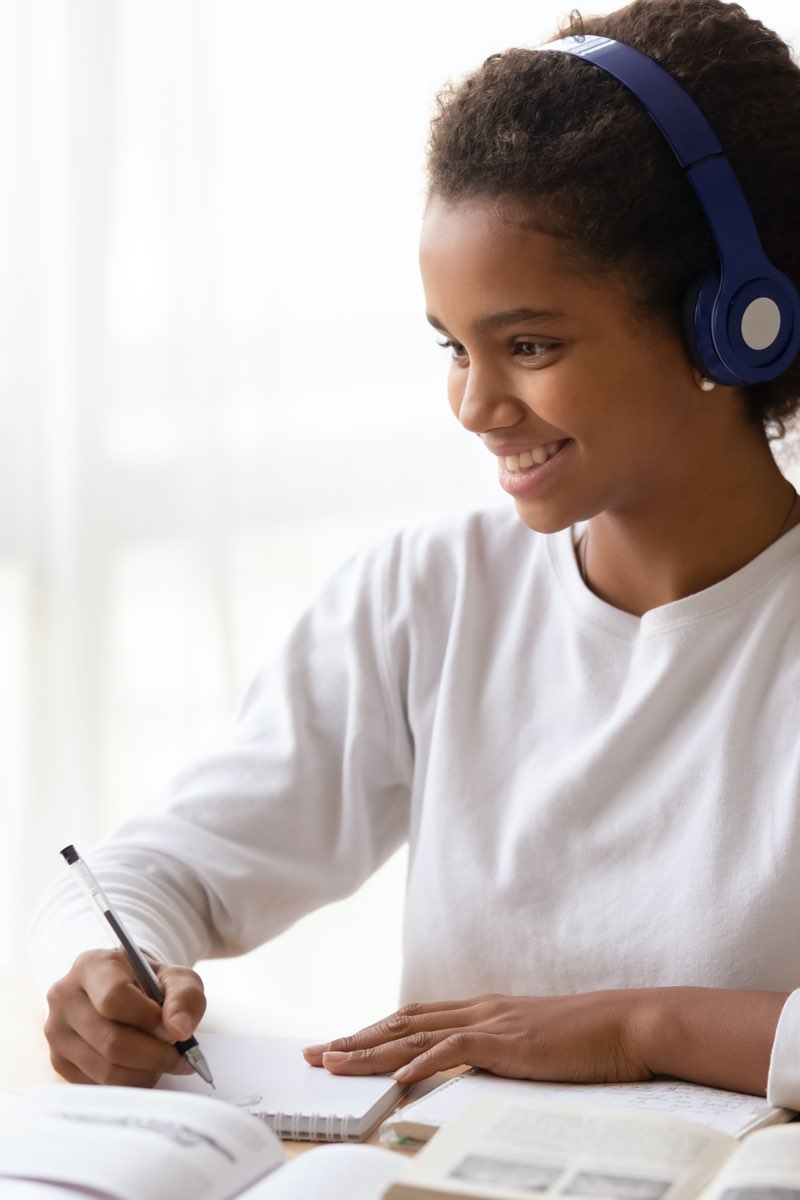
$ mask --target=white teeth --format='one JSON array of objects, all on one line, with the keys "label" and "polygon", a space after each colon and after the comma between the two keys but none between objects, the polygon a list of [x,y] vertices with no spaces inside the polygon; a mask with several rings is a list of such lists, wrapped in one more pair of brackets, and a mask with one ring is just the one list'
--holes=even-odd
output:
[{"label": "white teeth", "polygon": [[557,452],[561,445],[560,441],[538,446],[530,451],[524,451],[517,455],[511,455],[499,458],[500,467],[511,473],[515,473],[527,470],[534,466],[542,465]]}]

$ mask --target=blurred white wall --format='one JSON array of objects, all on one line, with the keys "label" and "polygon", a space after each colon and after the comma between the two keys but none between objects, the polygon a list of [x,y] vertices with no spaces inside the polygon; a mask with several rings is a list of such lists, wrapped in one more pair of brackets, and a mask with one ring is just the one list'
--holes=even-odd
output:
[{"label": "blurred white wall", "polygon": [[[275,0],[0,0],[0,574],[0,799],[6,863],[0,877],[0,960],[17,960],[31,900],[59,869],[58,849],[71,840],[86,850],[136,806],[157,801],[170,774],[231,711],[250,673],[327,572],[370,538],[416,518],[501,500],[486,456],[454,424],[444,401],[445,358],[424,321],[416,261],[426,123],[437,87],[500,48],[542,40],[570,6],[552,1],[429,0],[280,3]],[[360,1020],[394,1002],[403,864],[399,856],[356,898],[309,918],[261,954],[208,970],[214,990],[257,1008],[336,1008]],[[752,0],[748,10],[793,39],[800,39],[800,16],[790,0]]]}]

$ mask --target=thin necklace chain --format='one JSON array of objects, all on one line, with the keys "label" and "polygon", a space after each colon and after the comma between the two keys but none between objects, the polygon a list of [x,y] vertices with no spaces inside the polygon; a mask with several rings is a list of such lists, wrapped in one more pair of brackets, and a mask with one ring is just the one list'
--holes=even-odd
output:
[{"label": "thin necklace chain", "polygon": [[[584,583],[589,586],[587,574],[587,558],[589,530],[588,526],[581,536],[577,544],[577,556],[579,572]],[[769,544],[771,545],[778,541],[788,530],[798,510],[800,503],[800,494],[792,487],[792,502],[786,517],[779,531]]]}]

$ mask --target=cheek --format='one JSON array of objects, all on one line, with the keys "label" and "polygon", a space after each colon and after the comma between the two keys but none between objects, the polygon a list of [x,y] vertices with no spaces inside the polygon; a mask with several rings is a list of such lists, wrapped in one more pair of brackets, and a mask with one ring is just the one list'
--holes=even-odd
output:
[{"label": "cheek", "polygon": [[531,371],[522,381],[518,389],[518,398],[521,405],[539,421],[566,434],[578,433],[583,428],[592,426],[602,407],[593,385],[593,381],[577,378],[559,364],[551,368]]}]

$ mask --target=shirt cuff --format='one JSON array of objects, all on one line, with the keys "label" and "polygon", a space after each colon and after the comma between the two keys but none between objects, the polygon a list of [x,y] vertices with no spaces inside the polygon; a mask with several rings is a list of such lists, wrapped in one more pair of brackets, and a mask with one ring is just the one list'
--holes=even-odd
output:
[{"label": "shirt cuff", "polygon": [[790,994],[781,1010],[773,1042],[767,1087],[767,1100],[772,1105],[800,1110],[800,988]]}]

